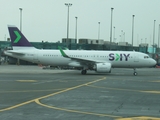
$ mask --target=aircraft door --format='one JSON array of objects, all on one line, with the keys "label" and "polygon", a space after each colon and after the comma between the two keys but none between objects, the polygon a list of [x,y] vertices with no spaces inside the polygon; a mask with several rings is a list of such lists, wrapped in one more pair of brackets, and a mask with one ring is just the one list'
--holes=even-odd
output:
[{"label": "aircraft door", "polygon": [[134,62],[139,62],[139,56],[135,54],[134,57]]},{"label": "aircraft door", "polygon": [[39,62],[38,57],[38,53],[35,52],[33,56],[33,60],[35,63]]}]

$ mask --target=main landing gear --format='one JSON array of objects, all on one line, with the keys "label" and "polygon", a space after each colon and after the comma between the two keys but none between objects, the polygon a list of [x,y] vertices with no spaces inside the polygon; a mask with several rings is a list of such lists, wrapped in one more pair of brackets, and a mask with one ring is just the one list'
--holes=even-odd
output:
[{"label": "main landing gear", "polygon": [[84,68],[81,72],[82,75],[85,75],[87,72],[86,68],[85,70]]},{"label": "main landing gear", "polygon": [[[81,72],[82,75],[85,75],[87,72],[86,68],[85,70],[84,68]],[[134,70],[133,75],[136,76],[139,74],[137,73],[135,67]]]},{"label": "main landing gear", "polygon": [[133,75],[136,76],[137,76],[137,73],[135,68],[134,67],[134,71]]}]

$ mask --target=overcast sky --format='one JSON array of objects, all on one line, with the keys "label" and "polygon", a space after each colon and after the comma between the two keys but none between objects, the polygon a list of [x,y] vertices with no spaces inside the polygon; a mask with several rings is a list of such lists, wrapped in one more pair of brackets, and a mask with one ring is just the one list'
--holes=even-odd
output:
[{"label": "overcast sky", "polygon": [[[5,40],[5,38],[9,37],[7,25],[14,25],[20,28],[20,12],[19,8],[22,8],[22,31],[25,36],[32,42],[39,42],[43,41],[54,42],[61,41],[61,39],[67,37],[67,7],[63,4],[68,3],[72,3],[72,6],[70,8],[70,15],[69,38],[75,38],[75,27],[76,21],[75,17],[78,16],[78,39],[81,38],[98,39],[98,22],[100,22],[100,38],[106,41],[110,40],[111,13],[111,8],[114,7],[113,14],[113,27],[115,26],[115,34],[116,42],[124,41],[131,43],[132,39],[132,15],[135,15],[134,20],[134,45],[142,42],[153,43],[153,36],[154,20],[156,20],[155,29],[155,42],[158,43],[158,30],[160,22],[160,0],[0,0],[0,13],[1,17],[0,22],[0,40]],[[113,34],[113,41],[115,36]],[[114,32],[114,28],[112,32],[114,34]]]}]

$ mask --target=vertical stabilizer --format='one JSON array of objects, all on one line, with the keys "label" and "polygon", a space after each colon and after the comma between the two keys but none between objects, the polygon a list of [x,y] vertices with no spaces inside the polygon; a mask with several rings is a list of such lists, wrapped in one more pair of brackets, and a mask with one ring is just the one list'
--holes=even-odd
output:
[{"label": "vertical stabilizer", "polygon": [[21,32],[17,27],[12,25],[13,26],[9,25],[8,24],[9,35],[10,33],[11,42],[13,49],[18,48],[18,49],[23,48],[29,48],[27,47],[31,48],[34,48],[31,44]]}]

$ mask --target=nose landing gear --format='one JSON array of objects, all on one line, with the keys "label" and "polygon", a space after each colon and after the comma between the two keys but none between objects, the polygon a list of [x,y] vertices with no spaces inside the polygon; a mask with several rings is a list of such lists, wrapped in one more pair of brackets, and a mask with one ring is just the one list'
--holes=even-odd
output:
[{"label": "nose landing gear", "polygon": [[137,76],[138,72],[137,74],[135,67],[134,69],[134,71],[133,75],[136,76]]}]

